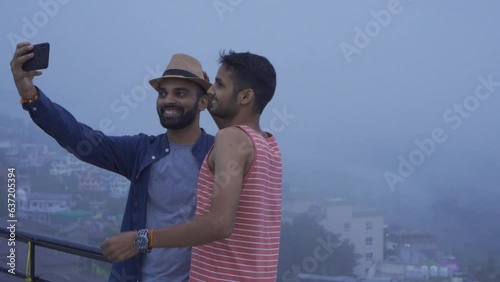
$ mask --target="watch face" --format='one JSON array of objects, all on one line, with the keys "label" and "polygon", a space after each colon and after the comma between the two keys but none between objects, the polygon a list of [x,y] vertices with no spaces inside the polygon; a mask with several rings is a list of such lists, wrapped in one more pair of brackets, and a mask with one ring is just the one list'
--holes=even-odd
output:
[{"label": "watch face", "polygon": [[147,243],[147,238],[144,236],[138,236],[135,240],[135,242],[138,247],[142,247],[147,246],[148,242]]}]

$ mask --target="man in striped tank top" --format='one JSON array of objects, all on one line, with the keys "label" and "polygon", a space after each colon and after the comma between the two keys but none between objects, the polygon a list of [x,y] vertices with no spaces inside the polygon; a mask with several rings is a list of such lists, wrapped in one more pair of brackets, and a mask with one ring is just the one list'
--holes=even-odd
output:
[{"label": "man in striped tank top", "polygon": [[281,221],[282,163],[280,149],[273,135],[261,130],[259,122],[261,113],[274,94],[276,83],[276,74],[273,66],[266,58],[250,53],[238,53],[231,52],[221,54],[220,65],[214,84],[207,92],[211,98],[208,109],[221,130],[217,133],[214,146],[205,159],[199,175],[196,214],[198,221],[208,217],[205,230],[199,230],[214,240],[209,243],[193,247],[192,254],[190,281],[276,281]]},{"label": "man in striped tank top", "polygon": [[[273,97],[276,85],[276,73],[271,63],[264,57],[250,53],[236,53],[231,51],[221,55],[219,68],[215,82],[208,91],[210,97],[209,110],[220,129],[216,136],[214,145],[204,159],[198,179],[196,218],[190,222],[170,227],[148,230],[147,240],[150,248],[168,248],[193,246],[192,253],[190,281],[276,281],[279,250],[281,220],[282,168],[281,153],[274,136],[260,129],[260,117],[266,105]],[[110,255],[117,260],[125,259],[139,250],[129,250]]]}]

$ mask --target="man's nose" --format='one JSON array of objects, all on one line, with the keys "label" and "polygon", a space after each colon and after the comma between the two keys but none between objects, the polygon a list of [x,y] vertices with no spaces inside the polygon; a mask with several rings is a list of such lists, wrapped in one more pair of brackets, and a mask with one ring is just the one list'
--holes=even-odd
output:
[{"label": "man's nose", "polygon": [[214,88],[213,84],[207,91],[207,94],[210,96],[215,96],[215,94],[213,90],[213,86]]}]

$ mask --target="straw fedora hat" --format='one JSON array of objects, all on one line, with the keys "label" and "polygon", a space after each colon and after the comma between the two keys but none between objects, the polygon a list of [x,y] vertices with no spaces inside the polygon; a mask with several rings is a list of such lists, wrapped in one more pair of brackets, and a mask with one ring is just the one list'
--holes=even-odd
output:
[{"label": "straw fedora hat", "polygon": [[203,70],[200,62],[195,58],[185,54],[174,54],[161,77],[155,78],[149,81],[152,87],[157,90],[159,89],[159,86],[162,81],[167,78],[180,78],[190,80],[198,84],[206,90],[208,90],[211,86],[208,76]]}]

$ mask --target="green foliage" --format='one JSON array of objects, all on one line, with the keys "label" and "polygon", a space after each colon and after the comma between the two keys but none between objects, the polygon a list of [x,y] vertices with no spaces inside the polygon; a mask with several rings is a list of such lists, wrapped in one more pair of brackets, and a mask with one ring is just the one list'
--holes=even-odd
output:
[{"label": "green foliage", "polygon": [[477,266],[473,267],[470,271],[473,275],[477,281],[486,282],[496,282],[500,281],[500,266],[495,258],[489,256],[485,262]]}]

